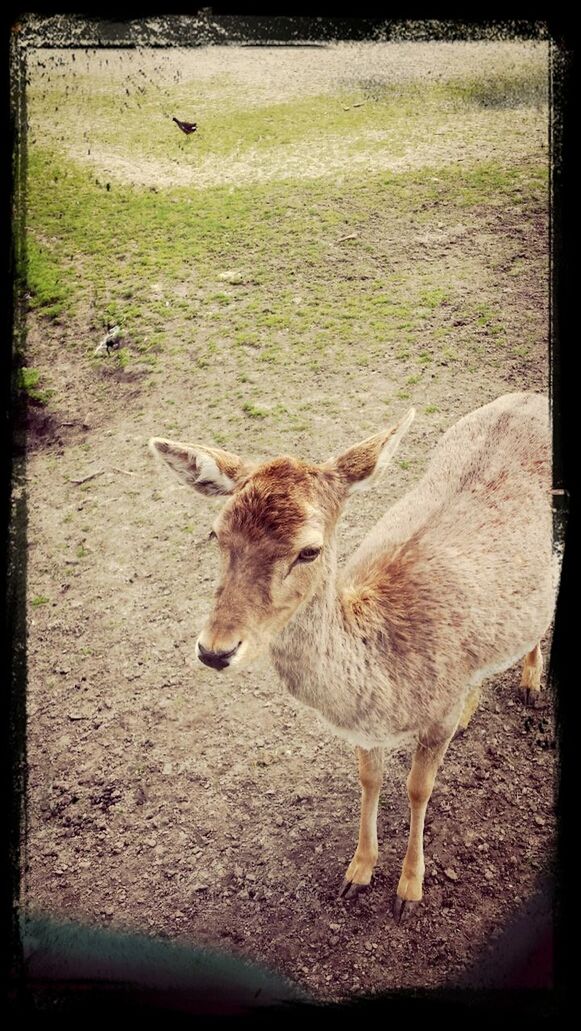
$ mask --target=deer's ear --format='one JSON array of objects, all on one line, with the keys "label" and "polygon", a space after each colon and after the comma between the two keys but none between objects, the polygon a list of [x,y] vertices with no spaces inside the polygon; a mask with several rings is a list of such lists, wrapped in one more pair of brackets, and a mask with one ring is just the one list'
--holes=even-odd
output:
[{"label": "deer's ear", "polygon": [[221,449],[188,444],[160,438],[152,438],[149,443],[151,451],[163,459],[183,482],[205,496],[225,496],[231,494],[237,483],[252,471],[252,464],[231,453]]},{"label": "deer's ear", "polygon": [[330,467],[339,475],[345,486],[348,494],[360,490],[365,490],[376,482],[382,474],[397,449],[401,440],[409,428],[415,416],[415,411],[412,407],[396,425],[357,444],[329,463]]}]

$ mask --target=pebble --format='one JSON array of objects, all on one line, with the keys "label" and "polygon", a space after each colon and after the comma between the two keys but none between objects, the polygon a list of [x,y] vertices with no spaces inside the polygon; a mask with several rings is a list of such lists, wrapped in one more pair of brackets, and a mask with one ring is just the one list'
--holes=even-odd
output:
[{"label": "pebble", "polygon": [[454,869],[450,868],[446,868],[444,871],[445,875],[449,880],[454,881],[458,881],[458,875]]}]

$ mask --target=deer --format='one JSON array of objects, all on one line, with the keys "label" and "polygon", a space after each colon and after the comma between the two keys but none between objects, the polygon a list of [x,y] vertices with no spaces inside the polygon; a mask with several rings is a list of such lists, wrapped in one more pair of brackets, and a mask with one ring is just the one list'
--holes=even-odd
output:
[{"label": "deer", "polygon": [[413,754],[406,784],[410,811],[409,835],[393,906],[395,921],[401,923],[422,899],[425,869],[424,823],[437,772],[454,735],[465,731],[478,704],[482,682],[522,661],[521,693],[526,704],[539,703],[543,665],[540,643],[552,622],[555,599],[555,575],[552,550],[551,451],[548,397],[533,393],[511,393],[463,416],[442,435],[419,482],[388,508],[340,570],[337,561],[337,525],[349,496],[375,485],[416,417],[413,407],[398,422],[318,465],[288,456],[255,462],[219,448],[152,437],[149,448],[187,485],[208,498],[226,498],[209,533],[218,545],[222,568],[212,607],[195,644],[196,659],[216,671],[239,670],[267,652],[283,684],[294,698],[317,711],[331,730],[356,748],[361,792],[358,844],[340,887],[339,896],[350,900],[369,887],[378,858],[377,815],[385,755],[406,747]]}]

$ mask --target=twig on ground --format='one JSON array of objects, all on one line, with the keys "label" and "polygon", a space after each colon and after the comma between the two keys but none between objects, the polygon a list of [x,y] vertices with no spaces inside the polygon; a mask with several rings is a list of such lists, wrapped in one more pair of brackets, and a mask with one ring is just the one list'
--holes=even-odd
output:
[{"label": "twig on ground", "polygon": [[78,479],[70,479],[69,482],[74,484],[79,485],[83,484],[98,476],[103,474],[106,470],[102,469],[83,477]]}]

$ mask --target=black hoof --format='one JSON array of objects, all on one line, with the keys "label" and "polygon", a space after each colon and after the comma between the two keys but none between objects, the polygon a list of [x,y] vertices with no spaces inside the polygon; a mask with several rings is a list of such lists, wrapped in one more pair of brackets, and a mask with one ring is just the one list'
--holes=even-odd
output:
[{"label": "black hoof", "polygon": [[369,885],[358,884],[347,880],[344,880],[338,896],[340,898],[352,900],[369,889]]},{"label": "black hoof", "polygon": [[419,904],[417,901],[407,900],[402,899],[398,896],[396,896],[393,909],[394,918],[397,924],[400,925],[407,921],[411,913],[416,909]]},{"label": "black hoof", "polygon": [[519,691],[521,699],[526,707],[535,708],[543,708],[543,703],[540,691],[524,687],[521,687]]}]

